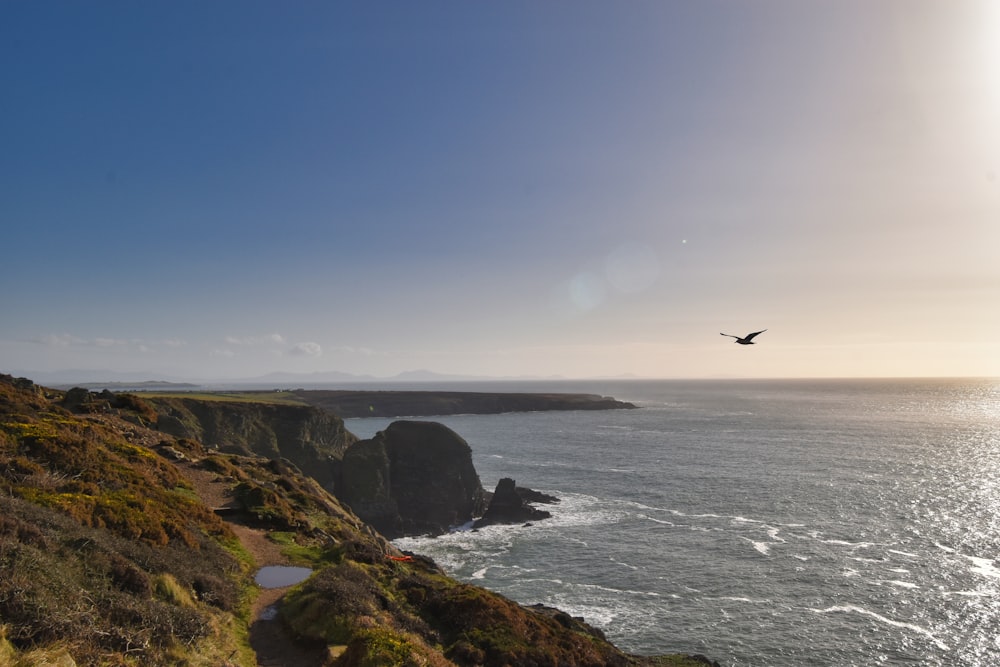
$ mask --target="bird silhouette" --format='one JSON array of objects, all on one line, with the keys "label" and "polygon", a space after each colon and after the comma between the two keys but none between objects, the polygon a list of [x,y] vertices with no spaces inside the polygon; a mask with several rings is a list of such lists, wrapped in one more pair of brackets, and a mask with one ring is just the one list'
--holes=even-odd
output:
[{"label": "bird silhouette", "polygon": [[742,338],[734,335],[727,334],[721,333],[720,335],[734,338],[736,343],[743,345],[749,345],[754,344],[752,339],[759,334],[767,330],[762,330],[748,334]]}]

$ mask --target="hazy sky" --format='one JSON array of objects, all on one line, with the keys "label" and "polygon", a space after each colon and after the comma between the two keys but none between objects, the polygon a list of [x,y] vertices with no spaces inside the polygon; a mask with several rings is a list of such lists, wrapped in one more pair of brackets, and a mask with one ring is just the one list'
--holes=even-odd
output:
[{"label": "hazy sky", "polygon": [[[1000,3],[990,0],[845,0],[390,2],[61,2],[6,0],[0,8],[0,373],[92,369],[199,378],[236,378],[276,371],[341,371],[385,376],[413,369],[477,375],[719,377],[1000,375]],[[751,347],[718,335],[766,330]]]}]

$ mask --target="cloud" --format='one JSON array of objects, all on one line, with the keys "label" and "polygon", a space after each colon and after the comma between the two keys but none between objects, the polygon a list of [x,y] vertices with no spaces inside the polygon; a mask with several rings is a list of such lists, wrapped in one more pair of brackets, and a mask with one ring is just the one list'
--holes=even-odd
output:
[{"label": "cloud", "polygon": [[[127,345],[131,342],[125,340],[102,337],[94,338],[93,344],[99,347],[110,347]],[[135,341],[138,344],[142,345],[142,343]]]},{"label": "cloud", "polygon": [[322,354],[322,348],[318,343],[312,342],[303,342],[293,345],[288,351],[291,356],[306,356],[317,357]]},{"label": "cloud", "polygon": [[274,344],[281,345],[286,342],[285,337],[277,333],[261,336],[248,336],[244,337],[226,336],[224,341],[228,344],[237,345],[246,345],[248,346]]},{"label": "cloud", "polygon": [[30,342],[37,344],[56,347],[67,347],[71,345],[81,345],[86,344],[85,340],[70,334],[52,334],[46,335],[30,340]]},{"label": "cloud", "polygon": [[49,334],[30,339],[26,342],[38,345],[63,348],[73,347],[82,348],[133,348],[141,352],[148,352],[160,347],[177,348],[187,345],[185,341],[176,339],[156,340],[152,341],[140,339],[124,339],[101,336],[91,339],[87,339],[66,333],[61,334]]}]

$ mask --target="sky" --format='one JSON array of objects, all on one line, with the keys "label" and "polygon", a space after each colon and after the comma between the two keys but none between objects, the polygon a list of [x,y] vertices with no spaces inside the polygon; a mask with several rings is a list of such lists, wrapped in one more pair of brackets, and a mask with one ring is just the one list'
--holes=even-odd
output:
[{"label": "sky", "polygon": [[[100,377],[132,372],[153,379],[236,379],[272,373],[341,372],[385,377],[417,369],[473,376],[586,378],[626,375],[655,378],[1000,376],[1000,4],[989,0],[698,0],[439,2],[172,2],[3,0],[0,9],[0,372],[29,376],[83,370]],[[721,336],[765,329],[751,347]]]}]

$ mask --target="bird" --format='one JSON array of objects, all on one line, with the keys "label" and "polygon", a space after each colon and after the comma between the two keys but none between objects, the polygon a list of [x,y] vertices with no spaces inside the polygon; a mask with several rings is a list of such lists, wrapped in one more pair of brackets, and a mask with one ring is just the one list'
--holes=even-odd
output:
[{"label": "bird", "polygon": [[755,332],[748,334],[742,338],[734,335],[727,334],[721,333],[720,335],[734,338],[736,343],[743,345],[750,345],[754,344],[752,340],[757,335],[765,331],[767,329]]}]

